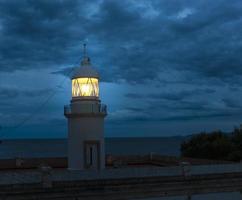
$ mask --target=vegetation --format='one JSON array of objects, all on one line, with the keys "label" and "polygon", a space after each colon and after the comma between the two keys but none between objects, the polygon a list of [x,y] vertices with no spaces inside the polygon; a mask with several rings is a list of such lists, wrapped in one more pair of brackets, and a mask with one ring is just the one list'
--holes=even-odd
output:
[{"label": "vegetation", "polygon": [[239,161],[242,160],[242,129],[236,128],[231,132],[233,133],[224,133],[220,131],[216,131],[209,133],[205,133],[205,132],[195,135],[193,135],[190,139],[186,141],[181,144],[181,152],[182,156],[194,158],[210,159],[217,160]]}]

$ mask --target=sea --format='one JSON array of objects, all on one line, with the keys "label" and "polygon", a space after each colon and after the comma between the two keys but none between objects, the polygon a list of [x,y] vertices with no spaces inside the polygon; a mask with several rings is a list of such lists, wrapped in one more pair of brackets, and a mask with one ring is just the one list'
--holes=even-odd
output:
[{"label": "sea", "polygon": [[[185,137],[178,137],[147,138],[105,138],[105,144],[106,154],[119,155],[146,155],[150,153],[157,153],[163,155],[180,156],[180,146]],[[0,144],[0,158],[31,157],[60,157],[67,156],[67,139],[10,139],[6,140],[2,140]]]},{"label": "sea", "polygon": [[[146,155],[150,153],[157,153],[162,155],[179,156],[180,154],[180,146],[183,141],[188,138],[180,136],[176,136],[174,137],[163,137],[155,138],[151,137],[147,138],[106,138],[105,141],[106,154],[119,155]],[[67,156],[67,139],[10,139],[6,140],[0,140],[0,159],[22,157],[22,158],[39,157],[60,157]],[[238,192],[234,192],[230,193],[220,193],[197,195],[190,196],[185,196],[154,198],[147,198],[142,200],[216,200],[214,199],[223,200],[242,200],[242,195]]]}]

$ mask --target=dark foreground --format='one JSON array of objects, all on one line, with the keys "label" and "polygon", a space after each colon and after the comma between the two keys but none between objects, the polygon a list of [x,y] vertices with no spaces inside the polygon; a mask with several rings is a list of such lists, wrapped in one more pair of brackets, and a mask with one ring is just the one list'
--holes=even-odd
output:
[{"label": "dark foreground", "polygon": [[115,156],[107,155],[106,160],[106,169],[101,171],[96,170],[76,171],[71,171],[67,169],[67,158],[63,157],[51,158],[26,158],[4,159],[0,160],[0,200],[34,200],[51,199],[55,200],[100,199],[116,200],[117,199],[130,199],[152,197],[202,194],[222,192],[237,192],[242,190],[242,164],[220,161],[182,158],[171,156],[163,156],[155,154],[140,156]]},{"label": "dark foreground", "polygon": [[30,200],[34,199],[77,200],[88,199],[92,200],[105,199],[113,200],[158,197],[170,196],[204,194],[222,192],[234,192],[242,190],[242,164],[225,164],[223,165],[201,166],[191,166],[191,170],[189,174],[183,174],[181,167],[160,167],[148,166],[128,168],[110,169],[99,171],[69,171],[65,169],[58,169],[50,170],[46,168],[39,170],[4,170],[0,171],[0,200]]}]

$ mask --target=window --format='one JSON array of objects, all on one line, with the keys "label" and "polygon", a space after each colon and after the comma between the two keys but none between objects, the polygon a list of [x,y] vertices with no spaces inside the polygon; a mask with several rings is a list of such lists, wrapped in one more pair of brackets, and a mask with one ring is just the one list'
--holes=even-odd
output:
[{"label": "window", "polygon": [[72,80],[72,96],[75,97],[82,97],[80,96],[86,97],[90,96],[91,97],[98,97],[99,95],[99,90],[98,79],[96,78],[77,78]]}]

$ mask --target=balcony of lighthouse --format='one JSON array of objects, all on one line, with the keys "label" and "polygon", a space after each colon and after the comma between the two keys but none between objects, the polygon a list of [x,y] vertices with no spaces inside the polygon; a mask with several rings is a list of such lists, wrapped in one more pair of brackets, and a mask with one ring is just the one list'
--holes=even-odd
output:
[{"label": "balcony of lighthouse", "polygon": [[95,116],[99,115],[102,116],[106,116],[107,114],[107,106],[104,104],[98,103],[94,104],[90,103],[81,103],[79,104],[65,105],[64,108],[64,115],[67,116],[91,116],[95,115]]}]

